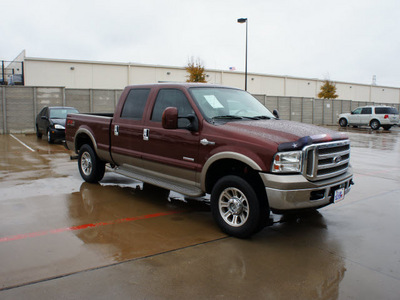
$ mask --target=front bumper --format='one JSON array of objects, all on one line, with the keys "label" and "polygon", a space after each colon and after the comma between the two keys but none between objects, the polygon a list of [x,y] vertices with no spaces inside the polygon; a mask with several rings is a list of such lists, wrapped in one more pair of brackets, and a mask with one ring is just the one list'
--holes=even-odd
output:
[{"label": "front bumper", "polygon": [[51,136],[53,140],[61,140],[65,139],[65,129],[59,129],[51,128],[50,130]]},{"label": "front bumper", "polygon": [[274,211],[278,212],[282,211],[297,210],[311,208],[318,208],[333,203],[333,195],[335,190],[339,188],[345,188],[345,194],[349,193],[352,183],[353,176],[351,167],[350,166],[347,172],[334,178],[313,182],[309,181],[302,175],[279,175],[263,173],[260,174],[265,186],[270,208]]}]

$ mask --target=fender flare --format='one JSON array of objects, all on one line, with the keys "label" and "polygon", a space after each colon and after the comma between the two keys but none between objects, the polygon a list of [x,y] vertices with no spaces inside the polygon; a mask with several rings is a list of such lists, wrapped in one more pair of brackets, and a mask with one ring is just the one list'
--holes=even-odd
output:
[{"label": "fender flare", "polygon": [[226,151],[224,152],[220,152],[216,154],[215,154],[208,159],[204,165],[204,166],[200,175],[201,188],[204,192],[206,189],[206,179],[209,168],[216,162],[223,159],[229,159],[236,160],[242,162],[247,165],[253,169],[257,171],[262,171],[262,169],[254,160],[243,154],[235,152]]},{"label": "fender flare", "polygon": [[85,128],[79,128],[76,132],[74,137],[74,141],[75,151],[76,152],[78,153],[79,149],[77,147],[77,138],[80,134],[84,134],[88,136],[90,139],[94,148],[95,153],[98,154],[97,148],[97,144],[93,135],[91,131]]}]

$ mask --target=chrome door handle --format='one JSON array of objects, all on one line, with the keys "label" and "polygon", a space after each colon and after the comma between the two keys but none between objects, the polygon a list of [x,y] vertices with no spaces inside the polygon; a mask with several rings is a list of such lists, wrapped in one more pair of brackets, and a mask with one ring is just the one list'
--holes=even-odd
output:
[{"label": "chrome door handle", "polygon": [[119,135],[119,125],[115,125],[114,128],[114,135],[117,136]]},{"label": "chrome door handle", "polygon": [[208,141],[207,139],[202,139],[200,142],[201,144],[205,146],[210,145],[215,145],[215,142]]},{"label": "chrome door handle", "polygon": [[148,141],[149,139],[149,129],[144,129],[143,132],[143,140]]}]

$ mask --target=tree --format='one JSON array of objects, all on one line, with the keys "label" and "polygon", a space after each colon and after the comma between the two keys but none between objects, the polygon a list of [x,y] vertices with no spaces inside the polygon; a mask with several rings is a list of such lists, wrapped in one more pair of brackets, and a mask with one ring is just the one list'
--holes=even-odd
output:
[{"label": "tree", "polygon": [[199,59],[198,58],[195,62],[193,58],[192,57],[185,68],[188,73],[189,73],[187,82],[199,82],[204,83],[208,82],[205,79],[206,76],[204,72],[204,67]]},{"label": "tree", "polygon": [[338,98],[338,95],[336,93],[336,85],[332,82],[330,80],[326,79],[320,89],[321,90],[319,94],[318,95],[319,98],[328,99],[333,99]]}]

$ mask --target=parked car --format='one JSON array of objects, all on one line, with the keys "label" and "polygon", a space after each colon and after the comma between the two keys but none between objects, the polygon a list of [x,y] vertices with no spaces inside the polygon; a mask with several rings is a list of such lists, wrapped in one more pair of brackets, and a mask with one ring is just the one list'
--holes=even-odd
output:
[{"label": "parked car", "polygon": [[36,118],[36,134],[38,138],[41,138],[43,134],[47,134],[47,139],[49,143],[53,143],[56,140],[65,139],[65,125],[67,114],[74,113],[79,113],[78,110],[72,107],[44,107],[39,113]]},{"label": "parked car", "polygon": [[355,126],[370,126],[373,130],[377,130],[382,126],[385,130],[389,130],[393,125],[399,125],[399,113],[397,109],[393,107],[387,106],[365,106],[357,108],[350,113],[339,114],[338,122],[341,127],[345,127],[350,125]]}]

